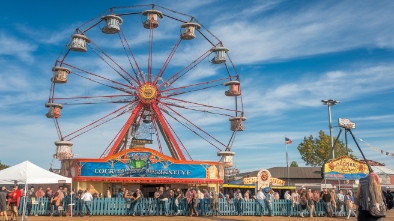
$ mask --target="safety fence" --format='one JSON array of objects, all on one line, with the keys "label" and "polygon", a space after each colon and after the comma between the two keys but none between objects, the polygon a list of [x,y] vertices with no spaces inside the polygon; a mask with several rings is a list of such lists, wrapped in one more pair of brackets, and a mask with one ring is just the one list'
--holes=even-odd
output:
[{"label": "safety fence", "polygon": [[[138,215],[165,215],[166,209],[170,215],[189,215],[189,207],[184,199],[177,202],[173,199],[164,202],[150,198],[144,198],[139,201],[136,211],[133,211],[134,204],[125,198],[94,198],[90,206],[92,215],[97,216],[103,215],[108,216],[120,216],[129,215],[134,212]],[[271,215],[270,210],[270,206],[267,202],[254,200],[235,202],[233,200],[219,199],[218,206],[219,215],[226,216],[242,215],[247,216],[263,215],[267,216]],[[304,216],[309,216],[308,209],[303,210],[299,204],[293,207],[289,200],[274,200],[271,206],[272,215],[277,216],[300,216],[302,211]],[[51,206],[48,198],[41,198],[36,200],[26,203],[26,212],[30,212],[30,215],[46,216],[51,214]],[[60,215],[65,216],[72,206],[73,216],[81,215],[82,212],[86,213],[84,202],[79,199],[73,199],[72,203],[69,197],[68,199],[63,200],[61,208],[55,210],[53,215]],[[217,213],[211,207],[210,199],[204,199],[199,201],[197,208],[199,215],[213,215]],[[315,216],[323,216],[326,214],[323,201],[321,201],[315,204]],[[338,216],[345,216],[347,213],[347,207],[345,204],[342,214],[339,213],[339,207],[334,213]],[[19,213],[22,214],[23,208],[23,197],[19,209]]]}]

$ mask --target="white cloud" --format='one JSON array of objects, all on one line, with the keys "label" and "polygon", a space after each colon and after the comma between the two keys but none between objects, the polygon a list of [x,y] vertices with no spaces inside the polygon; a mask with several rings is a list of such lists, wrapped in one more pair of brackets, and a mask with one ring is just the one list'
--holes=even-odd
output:
[{"label": "white cloud", "polygon": [[[317,74],[313,76],[307,75],[295,81],[289,83],[270,85],[265,85],[264,82],[254,80],[254,81],[249,80],[243,81],[243,96],[246,110],[254,116],[272,115],[276,115],[286,110],[304,107],[313,107],[322,104],[319,102],[321,98],[330,97],[334,97],[339,100],[343,99],[350,100],[357,99],[361,96],[376,93],[382,92],[393,89],[394,76],[388,73],[394,72],[394,66],[388,64],[368,67],[361,67],[357,70],[342,71],[333,71],[325,73],[321,75]],[[374,86],[379,84],[379,87]]]},{"label": "white cloud", "polygon": [[[220,36],[225,45],[230,48],[230,53],[237,63],[249,64],[264,61],[274,61],[333,52],[344,51],[360,47],[381,47],[394,48],[394,38],[390,30],[394,29],[394,25],[386,21],[394,19],[392,12],[394,4],[386,2],[375,3],[372,11],[366,2],[339,1],[334,4],[326,2],[316,2],[309,4],[298,5],[288,3],[288,10],[277,10],[276,14],[264,13],[264,6],[260,14],[253,13],[256,9],[254,4],[242,11],[251,11],[252,13],[235,14],[231,12],[223,13],[210,29],[218,36]],[[278,7],[284,6],[278,3]]]},{"label": "white cloud", "polygon": [[24,40],[11,35],[6,35],[3,33],[1,34],[0,35],[0,55],[4,55],[12,57],[15,57],[27,63],[32,63],[34,62],[34,58],[32,54],[37,49],[37,45],[27,42]]}]

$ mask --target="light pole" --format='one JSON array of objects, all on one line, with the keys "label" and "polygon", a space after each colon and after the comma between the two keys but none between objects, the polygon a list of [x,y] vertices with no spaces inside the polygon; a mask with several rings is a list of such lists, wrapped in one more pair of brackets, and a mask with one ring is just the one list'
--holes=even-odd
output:
[{"label": "light pole", "polygon": [[327,105],[328,107],[329,124],[330,138],[331,152],[331,156],[333,160],[335,157],[333,144],[332,127],[331,113],[331,109],[330,107],[335,105],[341,102],[336,100],[330,99],[328,100],[321,100],[322,103],[323,101],[323,105]]}]

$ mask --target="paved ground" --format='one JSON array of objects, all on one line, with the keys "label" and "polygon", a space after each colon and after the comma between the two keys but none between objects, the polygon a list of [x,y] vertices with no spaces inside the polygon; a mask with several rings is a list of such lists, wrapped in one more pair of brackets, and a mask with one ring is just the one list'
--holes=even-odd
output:
[{"label": "paved ground", "polygon": [[[214,221],[234,221],[241,220],[276,221],[292,220],[296,221],[307,220],[322,220],[320,221],[329,220],[346,220],[346,217],[328,218],[320,217],[310,218],[290,217],[290,218],[282,216],[274,217],[270,217],[266,216],[262,217],[254,216],[234,216],[202,217],[192,217],[178,216],[168,217],[162,216],[158,217],[154,216],[144,216],[140,217],[138,216],[134,217],[126,216],[97,216],[87,217],[89,216],[81,217],[46,217],[40,216],[36,217],[32,216],[24,220],[29,221],[60,221],[64,220],[83,221],[124,221],[137,220],[150,221],[148,220],[156,221],[160,220],[177,221],[197,220]],[[394,209],[387,212],[387,217],[385,221],[394,221]],[[352,217],[351,216],[350,220],[356,221],[356,218]],[[4,220],[3,216],[0,220]],[[20,216],[17,220],[21,220]]]}]

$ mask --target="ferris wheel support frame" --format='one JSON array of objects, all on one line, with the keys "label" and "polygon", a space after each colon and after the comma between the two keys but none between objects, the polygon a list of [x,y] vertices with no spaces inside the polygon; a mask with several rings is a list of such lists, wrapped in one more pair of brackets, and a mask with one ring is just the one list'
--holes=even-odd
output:
[{"label": "ferris wheel support frame", "polygon": [[171,153],[175,159],[185,161],[186,159],[174,137],[169,128],[161,112],[155,103],[153,103],[152,106],[152,110],[154,111],[159,128],[163,130],[163,136],[166,136],[165,139],[169,148]]},{"label": "ferris wheel support frame", "polygon": [[116,140],[114,143],[114,144],[108,153],[107,156],[113,155],[118,147],[121,143],[130,126],[133,122],[142,108],[143,106],[140,102],[133,111],[129,118],[126,122]]}]

